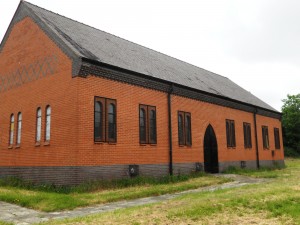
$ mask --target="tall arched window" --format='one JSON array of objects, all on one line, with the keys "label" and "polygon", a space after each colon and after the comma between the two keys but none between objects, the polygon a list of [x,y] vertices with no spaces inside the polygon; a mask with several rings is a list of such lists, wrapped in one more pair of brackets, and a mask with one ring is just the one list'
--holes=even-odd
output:
[{"label": "tall arched window", "polygon": [[179,145],[182,146],[191,146],[192,144],[191,125],[191,113],[188,112],[178,111],[178,129]]},{"label": "tall arched window", "polygon": [[152,109],[150,110],[149,123],[149,131],[150,135],[149,136],[150,140],[149,141],[150,143],[155,144],[156,142],[156,111]]},{"label": "tall arched window", "polygon": [[183,117],[183,113],[179,112],[178,119],[178,131],[179,145],[183,145],[185,144],[184,141],[184,126]]},{"label": "tall arched window", "polygon": [[22,113],[20,112],[18,113],[17,128],[17,145],[20,145],[21,143],[21,139],[22,123]]},{"label": "tall arched window", "polygon": [[14,114],[11,114],[10,121],[10,125],[9,140],[9,145],[13,145],[14,135]]},{"label": "tall arched window", "polygon": [[98,101],[95,102],[94,123],[94,140],[97,141],[103,141],[104,137],[103,132],[103,106],[102,102]]},{"label": "tall arched window", "polygon": [[111,142],[115,142],[116,140],[116,108],[115,104],[111,103],[108,106],[108,141]]},{"label": "tall arched window", "polygon": [[48,106],[46,108],[46,120],[45,135],[45,141],[50,141],[50,137],[51,125],[51,108],[52,107]]},{"label": "tall arched window", "polygon": [[42,113],[41,108],[38,108],[36,114],[36,142],[40,142],[41,140],[41,135],[42,119]]},{"label": "tall arched window", "polygon": [[140,115],[139,121],[140,133],[140,143],[145,143],[147,142],[146,137],[147,137],[146,134],[147,133],[146,130],[146,112],[144,108],[140,108],[140,113],[139,111]]}]

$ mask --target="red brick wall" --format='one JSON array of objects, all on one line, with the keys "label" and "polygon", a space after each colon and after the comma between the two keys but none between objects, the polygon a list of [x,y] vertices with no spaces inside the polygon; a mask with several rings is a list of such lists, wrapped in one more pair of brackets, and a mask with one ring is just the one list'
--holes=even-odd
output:
[{"label": "red brick wall", "polygon": [[[10,74],[23,66],[34,65],[47,57],[55,55],[57,59],[54,73],[11,89],[0,92],[0,148],[1,152],[0,166],[57,166],[90,165],[137,164],[167,164],[169,160],[168,127],[167,94],[165,93],[93,76],[72,78],[71,71],[72,62],[38,27],[31,19],[25,18],[14,27],[0,55],[0,75]],[[203,162],[203,141],[206,128],[211,123],[217,136],[219,157],[219,162],[256,160],[254,125],[253,114],[177,96],[172,96],[173,159],[174,163]],[[117,99],[117,144],[102,143],[95,145],[93,136],[94,122],[94,96],[98,96]],[[139,104],[143,104],[156,106],[157,120],[157,145],[139,145]],[[260,160],[272,160],[271,150],[275,149],[273,127],[280,128],[281,135],[281,124],[279,120],[261,116],[257,116],[258,139],[260,156]],[[49,104],[52,108],[51,135],[50,145],[45,146],[43,140],[40,146],[35,146],[36,109],[41,106],[43,115],[42,132],[44,137],[45,119],[45,107]],[[177,110],[191,112],[192,122],[192,147],[178,147],[178,133]],[[8,148],[9,121],[11,113],[15,113],[15,119],[20,111],[23,115],[22,140],[20,148]],[[225,119],[235,120],[236,140],[236,148],[227,148]],[[243,122],[251,123],[252,149],[244,149],[243,128]],[[261,125],[269,126],[270,150],[262,150]],[[283,159],[282,139],[281,141],[281,149],[275,153],[275,159]]]},{"label": "red brick wall", "polygon": [[[26,18],[14,26],[0,54],[0,76],[4,77],[24,68],[33,73],[30,69],[30,65],[35,66],[39,64],[44,66],[45,77],[40,74],[39,79],[26,80],[25,75],[23,78],[25,82],[21,86],[14,85],[8,90],[0,92],[0,166],[7,166],[54,165],[72,165],[76,163],[76,157],[73,156],[77,153],[78,127],[76,122],[78,114],[77,99],[77,83],[78,79],[72,79],[71,70],[71,61],[45,34],[30,18]],[[11,113],[14,113],[16,122],[17,112],[22,112],[23,119],[22,130],[22,135],[20,148],[16,149],[14,144],[12,149],[8,149],[8,144],[9,122]],[[45,118],[45,108],[48,104],[52,107],[51,138],[49,146],[44,146]],[[36,111],[39,106],[42,110],[42,141],[40,146],[35,147],[36,117]],[[45,61],[48,57],[57,59],[52,61],[52,72],[46,69],[47,64]],[[16,128],[15,132],[14,143],[16,139]]]}]

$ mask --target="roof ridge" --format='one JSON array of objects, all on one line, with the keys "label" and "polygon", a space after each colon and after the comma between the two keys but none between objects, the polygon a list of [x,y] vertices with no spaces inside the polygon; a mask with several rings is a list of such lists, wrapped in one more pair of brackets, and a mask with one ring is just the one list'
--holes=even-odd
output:
[{"label": "roof ridge", "polygon": [[34,4],[27,1],[22,0],[23,3],[29,4],[33,6],[41,9],[59,16],[64,18],[75,22],[91,28],[96,30],[107,34],[115,37],[133,44],[137,45],[141,47],[152,51],[160,54],[174,59],[179,61],[197,68],[209,73],[219,76],[224,78],[229,79],[228,77],[221,75],[211,71],[205,69],[190,63],[177,58],[166,54],[161,52],[142,45],[126,39],[111,33],[101,30],[100,29],[84,23],[71,18],[52,11],[39,6]]}]

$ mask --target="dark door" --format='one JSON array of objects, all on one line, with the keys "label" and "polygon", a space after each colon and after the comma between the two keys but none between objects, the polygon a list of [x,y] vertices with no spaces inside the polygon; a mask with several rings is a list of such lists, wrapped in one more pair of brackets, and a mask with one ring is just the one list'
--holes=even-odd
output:
[{"label": "dark door", "polygon": [[205,172],[212,173],[217,173],[219,172],[218,157],[218,152],[217,141],[215,133],[211,125],[209,125],[206,130],[204,138],[204,168]]}]

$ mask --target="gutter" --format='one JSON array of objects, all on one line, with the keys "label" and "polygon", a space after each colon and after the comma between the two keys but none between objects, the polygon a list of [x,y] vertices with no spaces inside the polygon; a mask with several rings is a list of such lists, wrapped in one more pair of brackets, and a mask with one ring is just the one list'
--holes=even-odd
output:
[{"label": "gutter", "polygon": [[255,137],[256,153],[256,159],[257,169],[259,169],[260,168],[259,157],[258,140],[257,137],[257,122],[256,118],[257,112],[258,111],[256,107],[253,114],[254,118],[254,125]]},{"label": "gutter", "polygon": [[168,119],[169,137],[169,175],[172,176],[173,174],[173,156],[172,139],[172,126],[171,107],[171,96],[173,92],[174,86],[174,84],[172,84],[168,93]]}]

